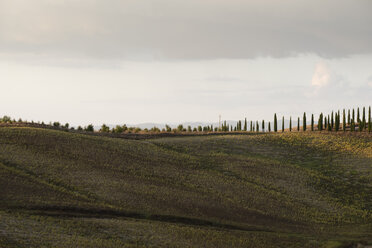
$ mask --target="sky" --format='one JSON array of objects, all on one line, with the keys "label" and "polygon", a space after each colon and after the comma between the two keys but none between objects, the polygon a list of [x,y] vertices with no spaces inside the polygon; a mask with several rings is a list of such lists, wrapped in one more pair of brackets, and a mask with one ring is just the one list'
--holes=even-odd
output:
[{"label": "sky", "polygon": [[217,122],[219,115],[228,120],[237,120],[246,117],[250,120],[271,120],[274,113],[286,116],[302,116],[303,112],[318,114],[337,109],[372,105],[372,2],[368,0],[282,0],[262,0],[258,1],[242,0],[190,0],[186,1],[174,0],[0,0],[0,114],[35,121],[53,121],[68,122],[73,125],[140,123],[178,123],[192,121]]}]

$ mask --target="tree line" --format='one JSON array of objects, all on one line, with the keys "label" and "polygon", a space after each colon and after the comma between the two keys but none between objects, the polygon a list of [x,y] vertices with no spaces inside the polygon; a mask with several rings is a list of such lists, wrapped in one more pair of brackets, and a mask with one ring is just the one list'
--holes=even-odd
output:
[{"label": "tree line", "polygon": [[[303,112],[302,119],[298,116],[296,128],[297,132],[304,131],[330,131],[328,132],[348,131],[353,132],[358,131],[360,132],[365,131],[372,132],[372,127],[371,106],[368,107],[368,117],[366,111],[366,107],[363,107],[361,112],[359,106],[356,110],[354,109],[332,111],[331,113],[327,114],[322,113],[318,116],[317,123],[315,123],[314,114],[311,114],[310,121],[310,125],[308,125],[307,118],[307,114]],[[278,123],[278,117],[275,112],[273,122],[273,127],[271,126],[271,122],[261,121],[248,121],[247,118],[237,121],[235,125],[229,124],[225,121],[218,127],[211,125],[193,127],[189,126],[185,127],[181,124],[174,128],[172,128],[168,125],[161,129],[157,127],[149,129],[146,128],[142,129],[138,127],[128,127],[126,124],[122,125],[116,125],[115,127],[111,128],[104,123],[98,131],[106,133],[128,133],[151,132],[276,132],[280,131]],[[59,129],[68,130],[73,130],[89,132],[94,132],[94,126],[91,124],[83,127],[79,125],[76,129],[67,123],[63,125],[58,122],[53,122],[48,124],[37,122],[38,125],[43,125]],[[12,119],[8,116],[0,117],[0,123],[21,123],[36,124],[33,122],[28,122],[21,119],[18,120]],[[292,116],[289,117],[289,128],[285,129],[285,119],[282,115],[281,122],[281,133],[286,130],[290,132],[294,131],[292,123]]]}]

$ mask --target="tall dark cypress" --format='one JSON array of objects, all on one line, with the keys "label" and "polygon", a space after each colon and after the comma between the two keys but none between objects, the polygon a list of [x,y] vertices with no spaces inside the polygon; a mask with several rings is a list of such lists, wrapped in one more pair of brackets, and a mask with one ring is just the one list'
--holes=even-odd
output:
[{"label": "tall dark cypress", "polygon": [[372,121],[371,117],[372,119],[371,114],[371,106],[369,106],[369,110],[368,125],[368,131],[371,132],[372,130],[372,124],[371,121]]},{"label": "tall dark cypress", "polygon": [[262,132],[265,132],[265,122],[266,121],[262,120]]},{"label": "tall dark cypress", "polygon": [[351,121],[350,113],[350,109],[348,109],[348,119],[347,124],[350,125]]},{"label": "tall dark cypress", "polygon": [[268,122],[268,132],[271,132],[271,124],[272,123]]},{"label": "tall dark cypress", "polygon": [[318,123],[318,131],[322,131],[323,129],[323,114],[322,112],[319,116]]},{"label": "tall dark cypress", "polygon": [[247,131],[247,118],[245,118],[244,125],[244,131]]},{"label": "tall dark cypress", "polygon": [[336,112],[335,117],[335,131],[337,132],[339,130],[340,124],[340,117],[339,112]]},{"label": "tall dark cypress", "polygon": [[274,117],[274,132],[277,132],[277,116],[275,112]]},{"label": "tall dark cypress", "polygon": [[321,114],[320,114],[318,119],[317,128],[318,131],[321,131],[320,127],[321,121]]},{"label": "tall dark cypress", "polygon": [[257,132],[259,132],[259,124],[257,120],[256,122],[256,126],[257,130],[256,128]]},{"label": "tall dark cypress", "polygon": [[327,122],[328,124],[327,120],[327,117],[324,117],[324,130],[328,130]]},{"label": "tall dark cypress", "polygon": [[352,112],[352,118],[355,122],[355,111],[353,107]]},{"label": "tall dark cypress", "polygon": [[332,127],[328,116],[327,128],[328,126],[328,131],[332,131]]},{"label": "tall dark cypress", "polygon": [[360,115],[359,106],[357,109],[357,117],[356,122],[358,122],[359,124],[360,120]]},{"label": "tall dark cypress", "polygon": [[253,123],[254,122],[250,121],[250,130],[252,133],[253,129]]},{"label": "tall dark cypress", "polygon": [[361,132],[362,132],[364,127],[363,124],[362,120],[360,119],[358,123],[360,133]]},{"label": "tall dark cypress", "polygon": [[346,130],[346,113],[344,108],[343,110],[343,121],[342,124],[344,133]]},{"label": "tall dark cypress", "polygon": [[[325,129],[329,130],[328,129],[328,124],[332,123],[331,122],[330,117],[330,115],[328,115],[327,120],[326,122],[325,120]],[[332,126],[330,126],[331,128],[332,130]]]},{"label": "tall dark cypress", "polygon": [[298,117],[297,130],[299,133],[300,129],[300,118]]},{"label": "tall dark cypress", "polygon": [[307,124],[306,126],[307,123],[306,120],[306,114],[304,111],[303,118],[303,131],[306,131]]},{"label": "tall dark cypress", "polygon": [[314,116],[312,113],[311,120],[311,131],[314,131]]},{"label": "tall dark cypress", "polygon": [[363,129],[367,128],[366,127],[366,118],[365,111],[365,107],[363,107],[362,119]]},{"label": "tall dark cypress", "polygon": [[282,118],[282,132],[284,132],[284,115]]},{"label": "tall dark cypress", "polygon": [[333,130],[334,126],[334,114],[332,110],[331,117],[331,127]]},{"label": "tall dark cypress", "polygon": [[292,119],[290,115],[289,131],[291,132],[292,130]]}]

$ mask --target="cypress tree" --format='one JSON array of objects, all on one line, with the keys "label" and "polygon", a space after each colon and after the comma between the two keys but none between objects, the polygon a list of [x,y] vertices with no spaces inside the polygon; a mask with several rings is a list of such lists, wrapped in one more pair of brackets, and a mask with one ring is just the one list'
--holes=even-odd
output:
[{"label": "cypress tree", "polygon": [[343,110],[343,129],[344,133],[346,130],[346,113],[344,108]]},{"label": "cypress tree", "polygon": [[324,117],[324,130],[326,130],[327,129],[328,131],[327,122],[328,124],[327,120],[327,117]]},{"label": "cypress tree", "polygon": [[322,131],[320,129],[321,119],[321,115],[319,115],[317,126],[317,130],[320,131]]},{"label": "cypress tree", "polygon": [[369,110],[368,125],[368,131],[371,132],[372,130],[372,124],[371,121],[372,121],[371,117],[372,119],[371,114],[371,106],[369,106]]},{"label": "cypress tree", "polygon": [[300,129],[300,118],[298,117],[297,130],[299,133]]},{"label": "cypress tree", "polygon": [[284,132],[284,115],[282,118],[282,132]]},{"label": "cypress tree", "polygon": [[352,112],[352,120],[356,121],[355,120],[355,111],[353,107]]},{"label": "cypress tree", "polygon": [[250,130],[252,133],[253,129],[253,124],[251,120],[250,122]]},{"label": "cypress tree", "polygon": [[359,127],[359,131],[362,132],[364,127],[363,128],[363,124],[362,120],[359,120],[359,124],[358,122]]},{"label": "cypress tree", "polygon": [[247,131],[247,118],[245,118],[244,127],[244,131]]},{"label": "cypress tree", "polygon": [[318,131],[322,131],[323,129],[323,115],[322,112],[319,116],[318,123]]},{"label": "cypress tree", "polygon": [[257,130],[256,128],[257,132],[259,132],[259,123],[260,122],[256,121],[256,126]]},{"label": "cypress tree", "polygon": [[360,115],[359,106],[357,109],[357,117],[356,122],[358,122],[359,124],[360,120]]},{"label": "cypress tree", "polygon": [[335,116],[334,125],[335,131],[338,131],[339,126],[338,122],[339,124],[338,119],[338,114],[339,113],[335,112]]},{"label": "cypress tree", "polygon": [[272,123],[268,122],[268,132],[271,132],[271,124]]},{"label": "cypress tree", "polygon": [[277,116],[275,112],[274,117],[274,132],[277,132]]},{"label": "cypress tree", "polygon": [[334,126],[334,114],[332,110],[331,117],[331,127],[333,130]]},{"label": "cypress tree", "polygon": [[306,131],[306,114],[304,111],[303,118],[303,131]]},{"label": "cypress tree", "polygon": [[363,107],[362,120],[363,125],[363,129],[366,128],[366,118],[365,111],[365,107]]},{"label": "cypress tree", "polygon": [[328,119],[328,124],[327,122],[328,131],[332,131],[332,126],[331,126],[329,118]]},{"label": "cypress tree", "polygon": [[311,120],[311,131],[314,131],[314,116],[312,113]]},{"label": "cypress tree", "polygon": [[292,129],[292,118],[290,117],[289,130],[291,133]]},{"label": "cypress tree", "polygon": [[262,132],[265,132],[265,122],[266,121],[262,120]]},{"label": "cypress tree", "polygon": [[350,125],[351,120],[350,113],[350,109],[348,109],[348,119],[347,124]]},{"label": "cypress tree", "polygon": [[332,131],[332,127],[333,128],[331,124],[332,120],[331,122],[330,116],[329,114],[327,120],[329,121],[325,123],[327,123],[327,129],[329,124],[330,124],[331,131]]}]

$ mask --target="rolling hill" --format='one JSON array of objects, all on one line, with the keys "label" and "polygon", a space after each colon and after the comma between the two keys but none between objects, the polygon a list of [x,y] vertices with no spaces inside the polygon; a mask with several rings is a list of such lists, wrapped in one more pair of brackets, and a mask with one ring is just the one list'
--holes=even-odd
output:
[{"label": "rolling hill", "polygon": [[372,244],[372,135],[367,133],[323,133],[313,132],[291,133],[249,133],[242,135],[183,136],[136,140],[96,136],[48,129],[24,127],[0,127],[0,247],[349,247]]}]

